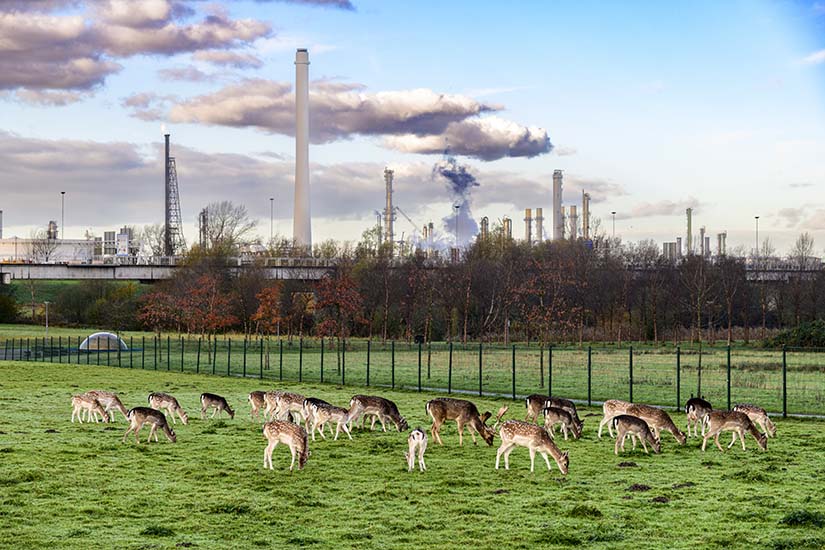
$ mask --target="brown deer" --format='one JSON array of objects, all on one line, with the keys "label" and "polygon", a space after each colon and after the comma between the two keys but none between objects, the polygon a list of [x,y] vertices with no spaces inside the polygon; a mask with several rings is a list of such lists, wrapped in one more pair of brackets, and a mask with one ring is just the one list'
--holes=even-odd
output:
[{"label": "brown deer", "polygon": [[97,399],[103,406],[108,415],[110,423],[114,420],[113,410],[119,410],[124,417],[128,422],[127,414],[127,410],[116,393],[99,390],[92,390],[86,393]]},{"label": "brown deer", "polygon": [[306,420],[302,415],[303,405],[306,398],[302,395],[291,392],[279,392],[267,392],[267,412],[266,417],[282,420],[293,420],[297,423],[303,422],[307,430]]},{"label": "brown deer", "polygon": [[759,432],[746,414],[738,411],[714,411],[706,416],[707,430],[703,438],[702,451],[705,451],[706,445],[709,438],[713,437],[716,445],[723,453],[724,451],[719,442],[719,437],[722,431],[733,431],[733,437],[727,448],[733,447],[738,434],[743,450],[746,450],[745,443],[745,431],[751,433],[762,450],[767,450],[767,435]]},{"label": "brown deer", "polygon": [[[315,409],[313,407],[314,405],[329,406],[334,406],[323,399],[312,397],[304,399],[301,409],[301,413],[304,418],[304,425],[306,430],[314,436],[314,431],[313,427],[315,423],[313,415]],[[320,423],[322,432],[326,424],[326,423]],[[330,433],[332,434],[331,425],[330,427]]]},{"label": "brown deer", "polygon": [[[686,402],[685,411],[687,419],[688,437],[699,435],[699,425],[701,425],[701,435],[705,436],[705,418],[713,409],[711,403],[707,401],[702,397],[694,397],[691,393],[691,398]],[[693,433],[690,432],[693,428]]]},{"label": "brown deer", "polygon": [[655,437],[660,439],[660,431],[662,430],[670,432],[681,446],[686,443],[687,437],[673,422],[669,415],[663,410],[652,406],[640,404],[635,404],[628,408],[626,414],[640,418],[646,422]]},{"label": "brown deer", "polygon": [[745,413],[753,423],[761,427],[764,433],[771,437],[775,437],[776,431],[776,427],[770,419],[765,409],[759,407],[751,404],[736,404],[732,410]]},{"label": "brown deer", "polygon": [[150,432],[146,442],[149,443],[154,435],[156,443],[158,441],[157,430],[160,427],[170,442],[176,443],[176,434],[170,427],[164,414],[160,411],[153,408],[143,407],[137,407],[128,411],[127,416],[130,422],[130,426],[124,434],[122,441],[124,444],[129,433],[134,432],[137,443],[140,443],[139,437],[139,433],[145,423],[149,423],[151,426]]},{"label": "brown deer", "polygon": [[647,423],[643,420],[634,416],[626,415],[619,415],[614,417],[612,422],[613,426],[616,430],[616,440],[614,448],[614,453],[618,456],[620,447],[623,453],[626,438],[630,437],[633,443],[633,450],[635,450],[637,437],[641,442],[645,453],[649,454],[646,444],[646,442],[650,442],[655,454],[661,453],[661,444],[659,438],[652,433]]},{"label": "brown deer", "polygon": [[532,394],[526,398],[527,416],[524,421],[532,422],[536,421],[539,414],[547,407],[554,407],[563,409],[569,412],[578,426],[580,432],[583,428],[583,421],[579,418],[575,404],[570,400],[562,398],[545,396],[541,394]]},{"label": "brown deer", "polygon": [[547,407],[542,410],[544,417],[544,427],[550,433],[551,437],[555,437],[555,426],[560,423],[564,439],[568,440],[568,431],[570,431],[574,439],[579,439],[581,436],[581,427],[575,421],[573,417],[567,410],[556,407]]},{"label": "brown deer", "polygon": [[163,410],[164,414],[168,414],[171,419],[173,424],[175,424],[175,414],[177,414],[184,425],[188,425],[188,416],[185,411],[181,408],[176,398],[171,395],[161,392],[154,392],[149,394],[148,398],[148,402],[151,407],[158,410]]},{"label": "brown deer", "polygon": [[274,449],[279,443],[283,443],[289,446],[292,458],[290,466],[290,472],[294,468],[296,457],[298,458],[298,470],[303,469],[307,461],[309,455],[308,444],[308,436],[306,431],[301,425],[286,421],[277,420],[266,422],[263,426],[263,434],[268,442],[264,452],[264,468],[274,469],[272,463],[272,454]]},{"label": "brown deer", "polygon": [[225,411],[227,412],[231,419],[234,419],[235,412],[231,408],[227,401],[224,397],[210,393],[203,393],[200,398],[202,403],[201,412],[201,419],[205,419],[208,409],[213,407],[214,411],[209,419],[213,419],[215,415]]},{"label": "brown deer", "polygon": [[362,429],[365,417],[369,415],[373,416],[370,431],[374,429],[376,420],[381,422],[383,431],[386,432],[386,421],[390,420],[399,432],[408,430],[408,425],[406,419],[400,415],[397,405],[392,401],[379,396],[354,395],[350,402],[349,416],[352,427],[360,417],[362,424]]},{"label": "brown deer", "polygon": [[94,397],[87,394],[72,395],[71,401],[73,409],[70,422],[74,423],[76,417],[82,425],[84,412],[88,414],[88,422],[94,421],[97,422],[97,415],[101,416],[104,422],[109,423],[109,416],[99,401]]},{"label": "brown deer", "polygon": [[492,446],[495,434],[494,430],[486,425],[486,421],[490,418],[491,412],[486,412],[480,415],[476,406],[470,401],[448,398],[437,398],[426,402],[426,411],[433,421],[431,429],[431,435],[439,444],[443,445],[440,435],[440,429],[445,420],[455,420],[458,428],[460,445],[463,445],[463,430],[465,425],[467,426],[474,444],[478,444],[474,434],[478,433],[488,445]]},{"label": "brown deer", "polygon": [[562,474],[567,474],[569,466],[569,456],[567,452],[562,453],[555,444],[553,440],[545,429],[535,424],[516,420],[510,420],[503,423],[499,432],[502,443],[497,451],[495,468],[499,469],[500,457],[504,455],[505,469],[509,469],[509,455],[516,446],[522,446],[528,449],[531,461],[530,471],[534,473],[534,465],[536,452],[540,453],[545,460],[548,470],[552,470],[548,457],[548,452],[553,457]]},{"label": "brown deer", "polygon": [[250,414],[251,419],[260,419],[260,415],[266,408],[265,396],[267,392],[261,391],[253,391],[248,394],[248,400],[251,406]]},{"label": "brown deer", "polygon": [[348,425],[349,418],[348,410],[343,408],[332,405],[325,402],[312,402],[308,399],[309,416],[312,420],[312,438],[314,442],[316,429],[323,439],[326,439],[324,433],[324,427],[327,423],[336,422],[336,427],[334,440],[337,440],[341,429],[347,434],[350,440],[353,440]]},{"label": "brown deer", "polygon": [[610,436],[613,437],[612,425],[612,421],[615,417],[626,413],[629,407],[633,404],[626,401],[611,399],[603,402],[603,408],[604,416],[599,425],[598,432],[598,437],[601,438],[604,426],[607,426]]},{"label": "brown deer", "polygon": [[416,454],[418,458],[419,471],[426,471],[426,465],[424,460],[424,456],[427,446],[427,435],[421,428],[417,428],[411,432],[408,438],[408,451],[404,453],[408,466],[408,470],[409,472],[413,471],[415,462]]}]

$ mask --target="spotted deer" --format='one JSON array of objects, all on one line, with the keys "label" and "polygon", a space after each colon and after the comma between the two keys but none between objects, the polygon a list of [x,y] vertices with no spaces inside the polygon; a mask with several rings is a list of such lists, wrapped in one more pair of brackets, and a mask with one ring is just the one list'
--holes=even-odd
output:
[{"label": "spotted deer", "polygon": [[735,411],[745,413],[753,423],[761,427],[764,433],[771,437],[775,437],[776,431],[776,427],[770,419],[765,409],[759,407],[751,404],[736,404],[732,410]]},{"label": "spotted deer", "polygon": [[426,402],[426,412],[432,419],[431,435],[439,444],[443,445],[440,435],[440,429],[445,420],[455,420],[458,428],[460,445],[463,445],[463,429],[467,426],[474,444],[478,444],[474,434],[478,433],[488,445],[492,446],[495,433],[493,429],[486,425],[486,421],[491,417],[490,411],[480,415],[477,408],[471,401],[448,398],[437,398]]},{"label": "spotted deer", "polygon": [[271,419],[286,420],[293,420],[297,423],[307,423],[302,415],[303,404],[306,398],[302,395],[291,392],[286,392],[276,391],[267,393],[265,398],[267,403],[267,412],[264,416]]},{"label": "spotted deer", "polygon": [[759,432],[749,418],[744,412],[734,411],[714,411],[706,416],[707,430],[703,438],[702,451],[705,451],[707,440],[713,437],[716,445],[722,453],[724,451],[719,442],[719,437],[722,431],[729,431],[733,432],[732,442],[727,447],[731,448],[734,444],[738,435],[741,442],[743,450],[746,450],[745,443],[745,431],[749,432],[756,440],[759,446],[763,451],[767,449],[767,435]]},{"label": "spotted deer", "polygon": [[158,410],[162,410],[164,414],[168,414],[172,421],[172,424],[175,424],[175,415],[176,413],[184,425],[187,425],[189,420],[185,411],[181,408],[177,399],[171,395],[161,392],[154,392],[149,394],[148,398],[148,402],[151,407]]},{"label": "spotted deer", "polygon": [[[329,404],[320,400],[315,400],[321,402],[313,402],[308,404],[309,412],[309,416],[312,420],[312,438],[314,442],[316,429],[323,439],[326,439],[324,433],[324,426],[332,422],[336,423],[336,427],[334,440],[338,439],[339,434],[342,429],[348,436],[351,441],[352,437],[348,425],[349,418],[348,411],[349,410]],[[307,402],[311,401],[308,398]]]},{"label": "spotted deer", "polygon": [[583,421],[579,418],[575,404],[571,401],[567,399],[556,397],[550,397],[539,394],[532,394],[526,398],[527,416],[524,421],[532,422],[536,421],[542,410],[548,407],[554,407],[563,409],[568,411],[578,426],[580,431],[583,429]]},{"label": "spotted deer", "polygon": [[307,461],[309,455],[308,444],[308,436],[306,430],[300,425],[287,421],[275,420],[267,422],[263,425],[263,434],[268,442],[264,452],[264,468],[274,469],[272,462],[272,454],[275,447],[280,443],[286,444],[289,448],[291,453],[292,459],[289,470],[293,471],[297,456],[299,470],[303,469]]},{"label": "spotted deer", "polygon": [[397,405],[392,401],[379,396],[355,395],[350,402],[349,416],[352,427],[360,417],[362,424],[362,429],[364,420],[368,415],[372,416],[372,423],[370,427],[371,432],[374,428],[376,421],[380,421],[383,431],[386,432],[386,420],[391,421],[399,432],[408,430],[408,425],[406,419],[400,415]]},{"label": "spotted deer", "polygon": [[[694,397],[691,393],[691,398],[686,402],[685,409],[687,420],[688,437],[699,435],[699,425],[701,425],[701,435],[705,436],[705,418],[713,409],[711,403],[707,401],[702,397]],[[693,433],[690,432],[693,428]]]},{"label": "spotted deer", "polygon": [[633,443],[633,449],[635,451],[637,438],[641,443],[645,453],[649,454],[646,443],[647,442],[651,443],[654,453],[661,453],[661,444],[659,438],[654,435],[645,421],[634,416],[626,415],[618,415],[612,419],[613,426],[616,430],[616,440],[614,448],[614,453],[618,456],[620,447],[623,453],[626,438],[630,437]]},{"label": "spotted deer", "polygon": [[408,473],[414,470],[415,459],[417,454],[419,467],[420,472],[426,471],[426,465],[424,459],[428,439],[426,433],[420,427],[412,431],[408,437],[408,451],[404,453],[408,467]]},{"label": "spotted deer", "polygon": [[94,397],[87,394],[72,395],[71,402],[73,408],[71,418],[72,424],[77,419],[79,423],[83,424],[83,414],[87,413],[89,422],[93,421],[97,422],[97,415],[100,415],[104,422],[109,423],[109,416],[100,402]]},{"label": "spotted deer", "polygon": [[687,437],[673,422],[669,415],[663,410],[652,406],[640,404],[635,404],[628,408],[626,414],[640,418],[646,422],[656,438],[660,439],[660,431],[664,430],[670,432],[681,446],[686,443]]},{"label": "spotted deer", "polygon": [[251,419],[259,420],[262,413],[266,408],[265,396],[267,392],[261,391],[253,391],[248,394],[248,399],[251,408],[250,413]]},{"label": "spotted deer", "polygon": [[555,426],[560,425],[565,440],[568,440],[568,430],[575,440],[581,438],[581,429],[578,423],[575,422],[572,416],[567,410],[556,407],[547,407],[542,410],[544,417],[544,427],[550,433],[551,437],[555,437]]},{"label": "spotted deer", "polygon": [[603,410],[604,416],[599,425],[598,432],[598,437],[601,438],[604,426],[607,426],[609,434],[612,438],[614,436],[612,428],[612,421],[615,417],[626,413],[629,407],[633,404],[626,401],[611,399],[603,402]]},{"label": "spotted deer", "polygon": [[153,408],[145,407],[137,407],[128,411],[127,416],[130,422],[130,426],[124,434],[122,441],[124,444],[129,433],[134,432],[135,436],[136,442],[140,444],[139,433],[143,426],[147,423],[151,425],[150,432],[146,442],[149,443],[154,435],[156,443],[158,440],[157,432],[158,428],[162,429],[168,440],[174,444],[176,441],[176,434],[170,427],[164,413]]},{"label": "spotted deer", "polygon": [[531,462],[530,472],[534,472],[534,465],[536,452],[540,453],[545,460],[548,470],[552,470],[548,457],[548,453],[553,457],[561,473],[567,475],[569,466],[569,457],[568,452],[561,452],[545,429],[532,423],[515,420],[509,420],[502,424],[499,433],[502,443],[497,451],[495,468],[499,469],[500,457],[504,455],[505,469],[509,469],[509,455],[516,446],[526,447],[529,451]]},{"label": "spotted deer", "polygon": [[[304,425],[306,430],[314,436],[314,429],[311,428],[315,423],[313,415],[315,410],[312,406],[316,405],[331,406],[333,405],[322,399],[313,397],[304,399],[300,413],[304,416]],[[320,426],[322,431],[327,424],[323,422]],[[332,435],[331,427],[330,425],[330,432]]]},{"label": "spotted deer", "polygon": [[205,419],[209,407],[214,409],[210,419],[212,419],[217,415],[224,411],[229,415],[231,419],[234,419],[235,413],[231,408],[227,401],[224,397],[210,393],[203,393],[200,398],[202,406],[201,409],[201,419]]},{"label": "spotted deer", "polygon": [[109,418],[110,423],[114,420],[114,415],[113,410],[120,411],[128,422],[127,414],[128,412],[116,393],[107,391],[97,390],[92,390],[86,393],[97,399],[104,408]]}]

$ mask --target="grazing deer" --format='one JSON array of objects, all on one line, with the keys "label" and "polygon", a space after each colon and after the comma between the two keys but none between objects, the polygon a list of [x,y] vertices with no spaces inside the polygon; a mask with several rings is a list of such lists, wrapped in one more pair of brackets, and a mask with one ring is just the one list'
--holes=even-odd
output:
[{"label": "grazing deer", "polygon": [[612,399],[604,401],[603,406],[604,417],[600,422],[598,430],[598,437],[601,438],[603,427],[607,425],[609,434],[612,438],[614,435],[612,429],[612,421],[615,417],[626,413],[629,407],[633,404],[626,401]]},{"label": "grazing deer", "polygon": [[261,412],[266,409],[266,403],[265,398],[266,392],[262,391],[253,391],[248,394],[248,400],[251,406],[250,415],[251,419],[260,419]]},{"label": "grazing deer", "polygon": [[734,406],[732,410],[744,413],[748,416],[751,422],[761,427],[764,433],[771,437],[775,437],[776,431],[776,427],[770,419],[766,411],[760,407],[750,404],[738,404]]},{"label": "grazing deer", "polygon": [[433,421],[431,429],[431,435],[439,444],[443,445],[440,435],[440,426],[447,420],[455,420],[458,428],[460,445],[463,445],[463,431],[465,424],[468,428],[474,443],[478,444],[474,434],[478,433],[488,445],[492,446],[495,433],[493,429],[487,426],[486,422],[491,416],[490,411],[480,415],[476,406],[470,401],[448,398],[437,398],[426,402],[426,411]]},{"label": "grazing deer", "polygon": [[200,398],[202,403],[201,412],[201,418],[205,419],[208,408],[215,408],[210,419],[214,418],[216,414],[225,411],[229,414],[230,418],[234,419],[235,412],[231,408],[227,401],[224,397],[210,393],[203,393]]},{"label": "grazing deer", "polygon": [[163,410],[164,414],[168,414],[171,419],[173,424],[175,424],[175,414],[177,414],[184,425],[188,425],[188,416],[185,411],[181,408],[176,398],[169,394],[161,392],[154,392],[149,394],[148,398],[148,402],[151,407],[158,410]]},{"label": "grazing deer", "polygon": [[646,444],[646,441],[651,443],[653,449],[656,454],[661,453],[661,444],[659,438],[652,433],[647,423],[643,420],[634,416],[626,415],[619,415],[614,417],[612,422],[613,426],[616,430],[616,440],[614,448],[614,454],[619,455],[619,447],[624,453],[624,444],[627,437],[630,437],[633,443],[633,450],[635,450],[637,437],[641,443],[646,454],[649,454]]},{"label": "grazing deer", "polygon": [[96,423],[98,413],[106,424],[109,422],[109,417],[102,405],[96,398],[87,394],[72,395],[71,401],[73,409],[70,422],[74,423],[76,417],[82,425],[84,412],[88,413],[88,420],[90,423],[93,419]]},{"label": "grazing deer", "polygon": [[409,472],[413,471],[414,468],[416,453],[418,458],[419,470],[423,472],[426,471],[426,465],[424,459],[428,439],[426,434],[421,428],[417,428],[411,432],[408,438],[408,451],[404,453],[407,463]]},{"label": "grazing deer", "polygon": [[277,410],[278,402],[279,398],[283,392],[279,391],[266,391],[264,394],[264,399],[265,407],[263,415],[265,421],[275,419],[275,411]]},{"label": "grazing deer", "polygon": [[570,400],[562,398],[545,396],[541,394],[532,394],[526,398],[527,416],[524,421],[531,422],[536,421],[539,414],[544,409],[548,407],[554,407],[563,409],[570,413],[580,430],[583,429],[583,421],[579,418],[575,404]]},{"label": "grazing deer", "polygon": [[535,424],[516,420],[508,420],[501,426],[499,434],[502,441],[501,445],[497,451],[495,468],[499,470],[500,457],[504,455],[505,469],[509,469],[509,455],[516,446],[522,446],[528,449],[531,461],[530,471],[534,473],[534,464],[536,452],[540,453],[545,460],[548,470],[552,470],[548,457],[548,452],[553,457],[562,474],[568,474],[569,458],[568,452],[562,453],[555,444],[553,440],[545,429]]},{"label": "grazing deer", "polygon": [[347,434],[350,440],[353,440],[348,425],[349,419],[348,410],[343,408],[332,405],[325,402],[315,402],[308,405],[309,411],[309,415],[312,420],[312,438],[314,442],[316,429],[323,439],[326,439],[324,433],[324,427],[329,422],[336,422],[336,427],[334,440],[337,440],[341,429]]},{"label": "grazing deer", "polygon": [[705,451],[706,445],[709,438],[713,437],[716,445],[722,453],[724,451],[719,442],[719,437],[722,431],[733,431],[733,437],[727,448],[733,447],[738,434],[744,451],[745,449],[745,430],[752,434],[762,451],[767,450],[767,435],[759,432],[746,414],[738,411],[714,411],[706,416],[707,430],[703,438],[702,451]]},{"label": "grazing deer", "polygon": [[[687,418],[688,436],[699,436],[699,429],[698,425],[701,425],[702,435],[705,436],[705,418],[713,409],[711,403],[707,401],[702,397],[694,397],[692,393],[690,398],[685,405],[685,411]],[[693,427],[693,433],[690,432]]]},{"label": "grazing deer", "polygon": [[547,407],[541,410],[544,416],[544,427],[550,433],[551,437],[555,437],[555,426],[560,423],[564,439],[568,440],[568,429],[572,434],[575,439],[579,439],[581,435],[581,427],[575,421],[572,416],[567,410],[556,407]]},{"label": "grazing deer", "polygon": [[544,404],[549,397],[541,394],[531,394],[526,399],[526,406],[527,412],[525,420],[527,422],[535,422],[543,409],[548,405]]},{"label": "grazing deer", "polygon": [[349,415],[351,426],[355,424],[360,417],[362,424],[362,429],[365,416],[370,415],[373,417],[370,429],[371,432],[374,428],[376,420],[380,421],[383,431],[386,432],[386,420],[390,420],[399,432],[408,430],[408,425],[406,419],[400,415],[399,411],[395,403],[389,400],[379,396],[356,395],[351,398],[350,404]]},{"label": "grazing deer", "polygon": [[119,410],[123,415],[128,422],[127,414],[127,410],[116,393],[99,390],[92,390],[86,393],[97,399],[103,406],[108,415],[110,423],[114,420],[113,410]]},{"label": "grazing deer", "polygon": [[275,391],[276,392],[267,392],[266,396],[267,404],[267,412],[264,416],[281,420],[292,420],[299,424],[302,420],[305,425],[307,423],[302,415],[303,405],[306,398],[302,395],[296,393]]},{"label": "grazing deer", "polygon": [[263,426],[263,435],[268,440],[268,444],[265,449],[264,454],[264,468],[274,469],[272,463],[272,454],[274,449],[279,443],[283,443],[289,446],[292,458],[290,466],[290,472],[294,468],[296,457],[298,457],[298,470],[303,469],[307,461],[309,455],[308,444],[308,436],[306,431],[301,425],[286,421],[277,420],[266,422]]},{"label": "grazing deer", "polygon": [[[331,406],[333,405],[324,400],[319,398],[310,397],[303,400],[301,412],[304,418],[304,425],[306,430],[314,435],[314,431],[310,431],[310,427],[314,425],[314,419],[313,414],[314,412],[313,405]],[[321,430],[323,430],[326,424],[324,422],[321,426]],[[330,432],[332,435],[331,426],[330,428]]]},{"label": "grazing deer", "polygon": [[156,443],[158,441],[157,430],[160,427],[170,442],[176,443],[176,435],[167,422],[165,414],[160,411],[153,408],[143,407],[137,407],[128,411],[127,416],[130,422],[130,426],[124,434],[122,441],[124,443],[129,433],[134,432],[137,443],[140,443],[139,438],[139,433],[145,423],[149,423],[151,426],[150,432],[146,442],[149,443],[154,435]]},{"label": "grazing deer", "polygon": [[646,422],[656,438],[660,438],[660,431],[662,430],[670,432],[681,446],[686,443],[687,437],[673,422],[669,415],[664,410],[647,405],[639,404],[635,404],[628,408],[626,414],[640,418]]}]

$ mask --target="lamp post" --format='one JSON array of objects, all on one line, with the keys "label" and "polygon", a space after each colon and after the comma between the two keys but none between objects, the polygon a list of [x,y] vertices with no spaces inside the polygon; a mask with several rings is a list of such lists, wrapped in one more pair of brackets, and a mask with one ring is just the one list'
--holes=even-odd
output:
[{"label": "lamp post", "polygon": [[49,323],[49,306],[50,302],[48,301],[44,301],[45,309],[45,329],[46,337],[48,337]]},{"label": "lamp post", "polygon": [[759,238],[758,234],[759,224],[759,217],[761,216],[755,216],[756,236],[756,247],[755,252],[757,261],[758,263],[759,251]]},{"label": "lamp post", "polygon": [[65,191],[61,191],[61,224],[60,231],[62,236],[65,240],[65,215],[64,217],[65,210],[64,205],[65,207]]},{"label": "lamp post", "polygon": [[615,219],[616,211],[613,211],[611,212],[612,216],[612,238],[616,239],[615,238]]},{"label": "lamp post", "polygon": [[460,204],[454,204],[455,216],[455,246],[458,250],[459,246],[459,229],[458,216],[460,208]]},{"label": "lamp post", "polygon": [[273,235],[273,231],[274,209],[274,197],[270,197],[270,246],[272,246]]}]

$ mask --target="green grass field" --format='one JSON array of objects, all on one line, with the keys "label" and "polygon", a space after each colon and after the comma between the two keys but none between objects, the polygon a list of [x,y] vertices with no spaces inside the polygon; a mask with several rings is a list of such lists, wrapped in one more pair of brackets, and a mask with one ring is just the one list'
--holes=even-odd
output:
[{"label": "green grass field", "polygon": [[[594,548],[821,548],[825,543],[825,509],[821,497],[825,476],[825,437],[822,420],[777,420],[778,434],[764,454],[749,437],[747,450],[701,452],[697,438],[680,448],[668,434],[663,442],[663,454],[646,456],[640,451],[614,457],[611,439],[596,439],[597,416],[587,418],[583,440],[558,443],[570,453],[570,473],[566,477],[537,463],[537,473],[530,475],[527,451],[519,448],[511,456],[511,471],[494,470],[495,447],[458,446],[454,424],[444,430],[445,447],[430,442],[426,458],[429,471],[407,473],[403,457],[407,434],[354,432],[354,440],[310,442],[311,455],[304,471],[288,472],[289,450],[279,445],[273,458],[275,471],[262,469],[264,445],[259,424],[249,420],[246,395],[250,390],[274,388],[276,383],[245,379],[79,365],[0,362],[0,547],[133,548],[245,548],[249,547],[386,548],[444,547],[509,548],[559,548],[582,544]],[[178,443],[121,444],[126,425],[122,416],[115,425],[70,423],[70,395],[90,389],[110,389],[120,393],[127,407],[145,404],[148,392],[162,390],[175,394],[193,419],[188,426],[177,425]],[[225,395],[238,410],[235,420],[202,421],[197,418],[198,396],[203,390]],[[423,403],[434,395],[384,390],[380,393],[396,401],[412,426],[428,426]],[[286,383],[276,386],[343,404],[365,388]],[[508,418],[524,417],[523,403],[476,398],[480,408],[494,410],[504,403],[512,403]],[[684,414],[674,414],[677,424],[684,424]]]}]

